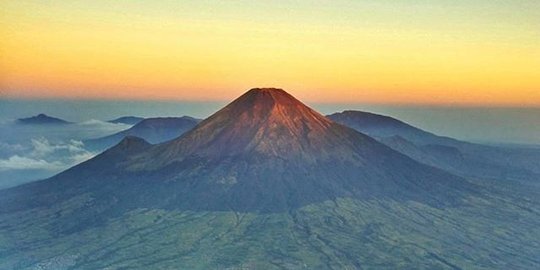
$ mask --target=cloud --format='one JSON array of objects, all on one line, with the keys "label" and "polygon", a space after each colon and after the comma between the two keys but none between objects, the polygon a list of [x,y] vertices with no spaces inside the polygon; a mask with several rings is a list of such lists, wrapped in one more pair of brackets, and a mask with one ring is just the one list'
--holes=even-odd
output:
[{"label": "cloud", "polygon": [[25,149],[21,144],[10,144],[2,142],[0,142],[0,151],[21,151]]},{"label": "cloud", "polygon": [[37,139],[32,139],[31,142],[32,147],[33,145],[33,150],[30,155],[36,157],[43,157],[54,152],[55,151],[55,147],[50,144],[49,141],[44,138],[39,138]]},{"label": "cloud", "polygon": [[83,122],[77,123],[78,126],[85,127],[99,128],[105,130],[121,130],[126,129],[131,127],[132,125],[125,124],[121,123],[114,123],[93,119],[88,120]]},{"label": "cloud", "polygon": [[7,159],[0,160],[0,171],[11,170],[51,170],[55,171],[64,168],[64,164],[58,161],[49,162],[42,159],[34,159],[15,155]]},{"label": "cloud", "polygon": [[78,125],[84,125],[82,126],[89,125],[115,125],[115,123],[112,123],[99,120],[95,119],[92,119],[88,120],[78,123]]},{"label": "cloud", "polygon": [[66,152],[75,154],[87,151],[84,148],[84,144],[80,141],[74,140],[70,140],[66,143],[52,144],[46,138],[40,137],[42,138],[32,139],[31,142],[33,149],[30,155],[34,157],[44,157],[53,153]]},{"label": "cloud", "polygon": [[95,153],[89,151],[84,148],[84,144],[80,141],[74,140],[70,140],[66,142],[52,143],[46,139],[41,137],[39,138],[31,139],[31,146],[27,149],[23,147],[19,148],[20,151],[6,159],[0,159],[0,171],[13,170],[36,170],[59,171],[63,170],[94,157]]},{"label": "cloud", "polygon": [[3,142],[0,142],[0,159],[3,158],[9,157],[13,155],[24,151],[27,150],[28,147],[24,147],[23,145],[19,144],[11,144]]}]

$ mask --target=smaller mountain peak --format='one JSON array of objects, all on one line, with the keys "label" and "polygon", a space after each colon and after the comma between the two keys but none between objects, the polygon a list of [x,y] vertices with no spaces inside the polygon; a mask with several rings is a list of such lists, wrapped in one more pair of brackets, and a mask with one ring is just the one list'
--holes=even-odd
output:
[{"label": "smaller mountain peak", "polygon": [[334,136],[330,130],[333,123],[325,117],[305,105],[282,89],[274,88],[253,88],[214,114],[203,121],[195,128],[170,144],[157,151],[162,164],[170,163],[175,158],[180,159],[195,152],[198,156],[214,157],[241,155],[247,155],[255,153],[269,156],[294,157],[309,159],[311,155],[318,152],[323,147],[336,145],[339,136]]},{"label": "smaller mountain peak", "polygon": [[122,141],[112,148],[113,149],[118,149],[127,152],[138,151],[146,148],[152,144],[149,143],[145,140],[139,137],[133,136],[126,136]]},{"label": "smaller mountain peak", "polygon": [[135,136],[127,135],[119,144],[127,146],[130,145],[148,145],[149,143],[145,140],[142,138]]},{"label": "smaller mountain peak", "polygon": [[69,124],[70,122],[57,118],[49,116],[43,113],[38,114],[38,115],[26,118],[23,118],[17,119],[18,124],[19,123],[26,124]]},{"label": "smaller mountain peak", "polygon": [[132,136],[125,136],[119,143],[102,153],[105,155],[111,156],[124,155],[131,155],[146,150],[153,145],[148,142],[140,137]]},{"label": "smaller mountain peak", "polygon": [[397,119],[393,118],[389,116],[377,114],[369,112],[353,110],[345,110],[343,111],[326,116],[331,119],[331,120],[344,125],[355,127],[361,125],[388,125],[386,126],[395,125],[401,126],[408,125],[403,122]]},{"label": "smaller mountain peak", "polygon": [[125,124],[134,125],[144,120],[146,118],[134,116],[124,116],[112,120],[106,121],[108,122],[118,124]]}]

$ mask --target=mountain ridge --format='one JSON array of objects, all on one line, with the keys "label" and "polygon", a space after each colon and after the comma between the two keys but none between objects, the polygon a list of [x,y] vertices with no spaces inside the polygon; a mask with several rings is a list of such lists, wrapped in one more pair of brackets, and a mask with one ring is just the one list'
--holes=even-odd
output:
[{"label": "mountain ridge", "polygon": [[399,201],[416,201],[438,207],[460,204],[464,197],[474,191],[474,186],[460,178],[438,169],[421,164],[361,133],[331,121],[302,103],[281,89],[252,89],[200,123],[190,131],[173,140],[159,144],[141,147],[127,154],[121,144],[40,184],[55,183],[63,190],[71,190],[76,193],[94,192],[105,201],[116,201],[118,209],[137,207],[153,207],[171,209],[226,211],[233,209],[242,212],[282,212],[309,204],[343,197],[362,198],[387,198]]},{"label": "mountain ridge", "polygon": [[43,113],[38,114],[38,115],[26,118],[20,118],[15,122],[22,124],[38,124],[43,125],[47,124],[56,125],[62,125],[71,124],[73,123],[62,119],[49,116]]},{"label": "mountain ridge", "polygon": [[326,116],[332,120],[367,134],[390,147],[423,163],[443,169],[455,174],[467,177],[491,178],[516,180],[536,184],[529,179],[537,179],[540,175],[540,151],[533,149],[524,149],[477,144],[434,134],[418,128],[397,119],[387,116],[360,111],[347,110],[340,113],[336,113]]},{"label": "mountain ridge", "polygon": [[200,120],[189,116],[184,116],[180,117],[163,117],[147,118],[142,120],[128,129],[118,132],[114,134],[98,138],[84,140],[83,142],[85,146],[93,150],[103,150],[113,146],[118,143],[127,136],[133,136],[142,138],[153,144],[161,143],[175,138],[196,126]]},{"label": "mountain ridge", "polygon": [[118,124],[122,124],[135,125],[145,119],[146,118],[135,116],[124,116],[109,120],[106,122]]}]

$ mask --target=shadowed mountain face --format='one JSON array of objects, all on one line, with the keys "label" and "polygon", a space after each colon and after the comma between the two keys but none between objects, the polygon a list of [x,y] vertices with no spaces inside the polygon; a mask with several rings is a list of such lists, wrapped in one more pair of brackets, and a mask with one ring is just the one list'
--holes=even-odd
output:
[{"label": "shadowed mountain face", "polygon": [[127,136],[134,136],[142,138],[152,144],[161,143],[178,137],[187,131],[191,130],[200,120],[187,116],[182,117],[150,118],[142,120],[132,127],[126,130],[107,136],[95,139],[85,140],[84,142],[85,146],[93,150],[103,150],[113,146],[120,142],[124,138]]},{"label": "shadowed mountain face", "polygon": [[61,119],[49,116],[45,114],[39,114],[39,115],[27,118],[21,118],[17,120],[17,123],[24,124],[34,124],[47,125],[45,124],[60,125],[68,124],[72,123]]},{"label": "shadowed mountain face", "polygon": [[[423,165],[379,143],[373,139],[354,130],[335,123],[309,108],[281,89],[252,89],[177,139],[159,145],[140,148],[141,152],[133,151],[123,154],[123,145],[141,145],[132,138],[126,139],[119,145],[88,161],[46,181],[35,184],[41,198],[48,193],[55,198],[90,192],[102,197],[102,201],[118,204],[118,209],[134,207],[154,207],[172,209],[278,212],[296,208],[312,203],[343,197],[362,198],[386,198],[398,201],[417,201],[437,207],[457,204],[465,194],[471,192],[471,185],[459,178],[434,168]],[[30,189],[27,185],[19,189],[22,193]]]},{"label": "shadowed mountain face", "polygon": [[446,137],[436,135],[417,128],[396,119],[390,117],[359,111],[345,111],[327,116],[329,119],[355,129],[360,132],[370,135],[390,147],[423,163],[438,167],[459,175],[483,178],[504,179],[525,181],[530,183],[537,182],[536,179],[540,179],[540,150],[534,149],[488,146],[461,141]]}]

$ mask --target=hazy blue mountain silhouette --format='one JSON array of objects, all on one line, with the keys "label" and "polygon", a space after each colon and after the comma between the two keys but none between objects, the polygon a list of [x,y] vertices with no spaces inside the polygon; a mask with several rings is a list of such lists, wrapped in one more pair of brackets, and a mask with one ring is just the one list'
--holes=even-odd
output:
[{"label": "hazy blue mountain silhouette", "polygon": [[458,140],[433,134],[415,127],[391,117],[360,111],[345,111],[326,116],[334,121],[350,127],[376,138],[381,142],[404,154],[409,156],[420,162],[441,168],[460,175],[487,178],[519,180],[530,182],[540,178],[540,150],[531,148],[504,147],[483,145]]},{"label": "hazy blue mountain silhouette", "polygon": [[140,122],[146,118],[141,117],[131,116],[124,116],[112,120],[106,121],[112,123],[123,124],[134,125]]},{"label": "hazy blue mountain silhouette", "polygon": [[141,121],[129,129],[107,136],[83,141],[86,147],[93,150],[103,150],[118,144],[121,140],[127,136],[133,136],[142,138],[153,144],[160,143],[176,138],[193,128],[201,120],[186,116],[185,116],[183,117],[170,117],[148,118]]},{"label": "hazy blue mountain silhouette", "polygon": [[19,124],[30,124],[49,125],[60,125],[71,124],[71,122],[65,121],[65,120],[49,116],[45,114],[42,113],[35,116],[30,117],[26,118],[21,118],[16,121]]}]

